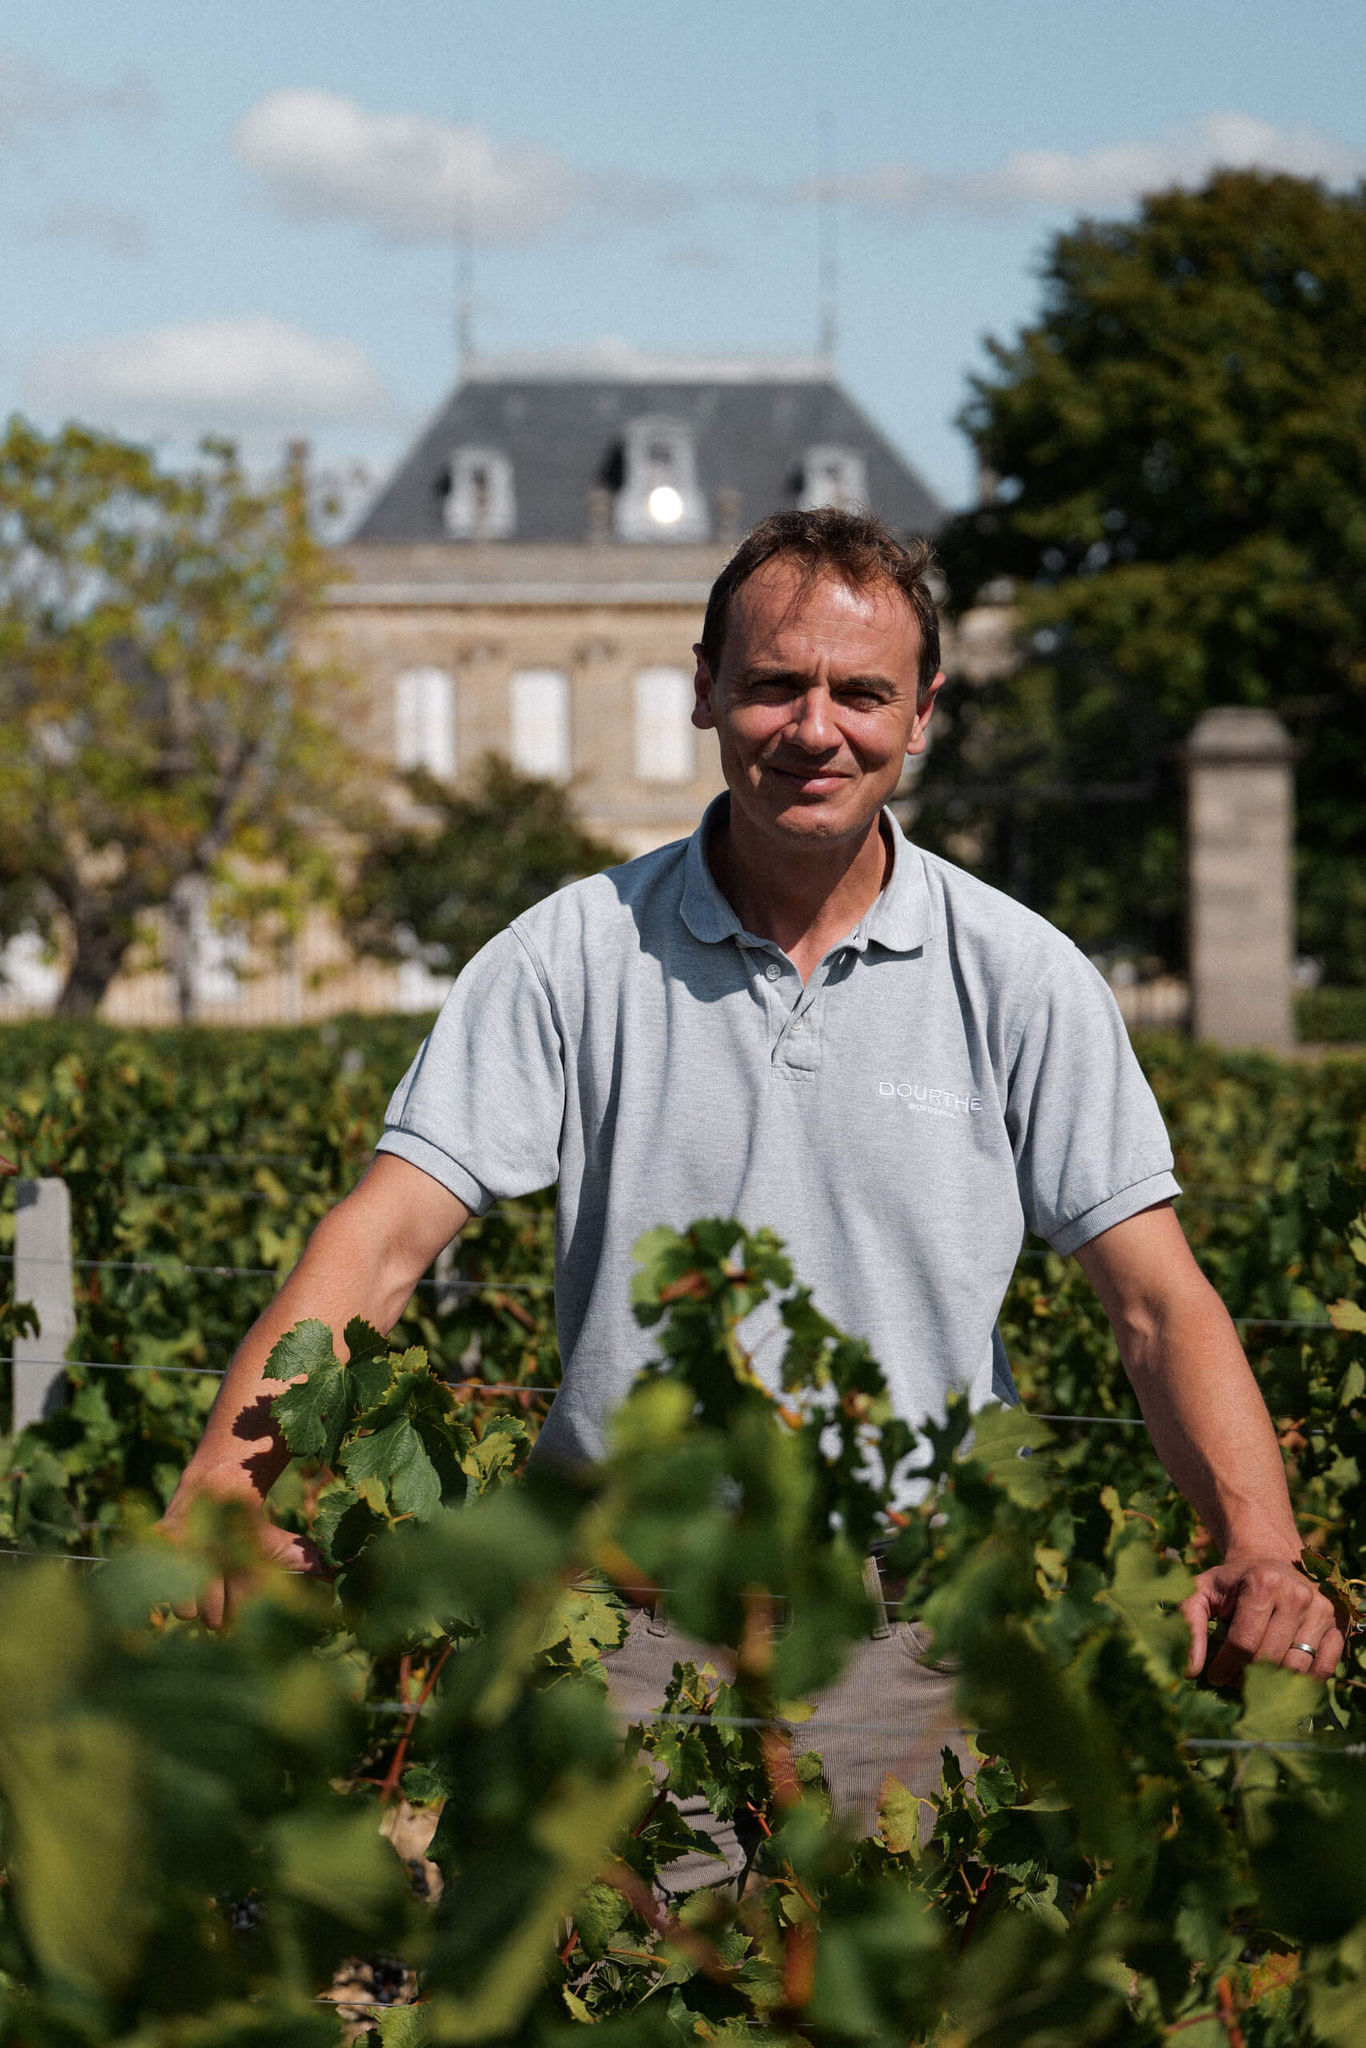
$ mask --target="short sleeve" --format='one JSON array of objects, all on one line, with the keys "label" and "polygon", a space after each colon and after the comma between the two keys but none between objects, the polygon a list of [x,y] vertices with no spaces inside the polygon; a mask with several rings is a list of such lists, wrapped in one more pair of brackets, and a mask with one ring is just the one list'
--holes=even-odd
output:
[{"label": "short sleeve", "polygon": [[391,1099],[377,1150],[402,1157],[437,1179],[475,1214],[483,1214],[494,1202],[550,1185],[557,1179],[564,1110],[564,1048],[550,997],[536,964],[515,930],[508,928],[483,948],[458,976],[429,1035]]},{"label": "short sleeve", "polygon": [[1076,948],[1069,945],[1049,965],[1026,1006],[1009,1066],[1006,1120],[1015,1160],[1020,1197],[1027,1227],[1065,1255],[1103,1232],[1154,1204],[1180,1195],[1169,1139],[1157,1104],[1135,1057],[1115,1001],[1104,979]]}]

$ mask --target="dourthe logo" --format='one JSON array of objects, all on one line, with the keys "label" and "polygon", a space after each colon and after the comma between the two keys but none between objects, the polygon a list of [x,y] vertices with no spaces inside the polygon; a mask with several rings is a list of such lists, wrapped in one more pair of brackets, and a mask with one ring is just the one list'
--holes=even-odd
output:
[{"label": "dourthe logo", "polygon": [[879,1096],[890,1099],[898,1099],[914,1110],[946,1116],[969,1115],[980,1111],[983,1105],[981,1098],[975,1095],[909,1081],[897,1082],[885,1080],[876,1084]]}]

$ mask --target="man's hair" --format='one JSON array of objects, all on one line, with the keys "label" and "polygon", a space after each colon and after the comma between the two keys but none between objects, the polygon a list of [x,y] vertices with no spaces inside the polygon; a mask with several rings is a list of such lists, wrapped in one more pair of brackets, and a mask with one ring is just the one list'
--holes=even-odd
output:
[{"label": "man's hair", "polygon": [[923,698],[940,666],[939,620],[928,578],[934,562],[929,542],[919,538],[904,544],[880,521],[867,514],[831,508],[775,512],[753,528],[717,577],[709,596],[700,642],[701,653],[713,677],[717,675],[732,601],[738,589],[765,563],[780,557],[801,564],[803,593],[822,574],[834,573],[855,589],[890,583],[903,595],[919,627],[918,697]]}]

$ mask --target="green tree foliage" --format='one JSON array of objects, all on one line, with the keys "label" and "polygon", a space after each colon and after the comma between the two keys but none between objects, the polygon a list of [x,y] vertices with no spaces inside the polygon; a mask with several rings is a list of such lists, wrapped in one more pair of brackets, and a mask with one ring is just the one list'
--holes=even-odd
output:
[{"label": "green tree foliage", "polygon": [[347,907],[348,934],[360,950],[389,960],[421,955],[433,969],[453,975],[516,916],[559,887],[622,860],[626,856],[588,835],[575,819],[569,793],[558,783],[521,774],[499,755],[487,755],[470,790],[457,793],[421,770],[407,779],[420,812],[373,838],[362,860]]},{"label": "green tree foliage", "polygon": [[1199,192],[1154,195],[1126,222],[1085,222],[1055,240],[1044,267],[1044,310],[1012,345],[990,344],[995,372],[977,379],[962,421],[999,486],[996,501],[960,518],[942,539],[956,605],[1009,578],[1021,608],[1023,665],[1004,685],[959,692],[930,779],[1015,785],[1147,785],[1148,800],[1125,804],[1045,802],[928,811],[922,824],[944,839],[966,830],[980,842],[982,866],[1090,946],[1134,945],[1175,962],[1181,948],[1180,792],[1175,750],[1204,709],[1225,702],[1271,706],[1299,740],[1300,942],[1340,982],[1366,979],[1366,603],[1366,191],[1338,194],[1294,177],[1230,171]]},{"label": "green tree foliage", "polygon": [[291,922],[335,881],[335,837],[326,824],[350,796],[350,760],[339,736],[341,680],[307,658],[303,635],[324,577],[324,556],[308,535],[302,476],[292,469],[275,487],[250,486],[230,446],[206,443],[202,465],[190,475],[162,471],[148,451],[70,425],[50,439],[15,417],[0,446],[0,938],[28,928],[62,940],[71,951],[60,1011],[90,1013],[118,970],[148,911],[166,909],[180,932],[179,964],[197,903],[242,927]]}]

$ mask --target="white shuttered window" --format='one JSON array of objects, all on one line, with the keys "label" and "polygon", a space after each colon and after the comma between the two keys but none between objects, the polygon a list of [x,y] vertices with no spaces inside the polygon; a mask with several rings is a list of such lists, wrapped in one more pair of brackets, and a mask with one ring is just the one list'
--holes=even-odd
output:
[{"label": "white shuttered window", "polygon": [[453,780],[457,766],[454,680],[448,672],[431,666],[406,670],[395,679],[395,761],[402,770],[425,769],[441,780]]},{"label": "white shuttered window", "polygon": [[569,677],[553,669],[528,669],[514,674],[510,681],[510,751],[514,766],[526,774],[548,779],[567,780],[572,770],[569,706]]},{"label": "white shuttered window", "polygon": [[694,741],[691,720],[694,692],[691,674],[680,668],[661,666],[641,670],[635,678],[635,773],[639,780],[658,782],[690,782],[695,772]]}]

